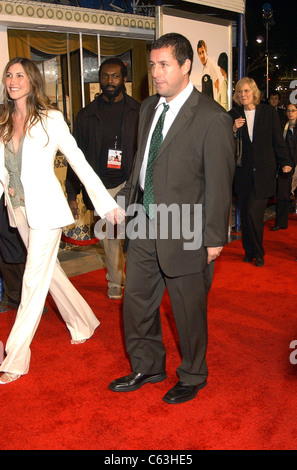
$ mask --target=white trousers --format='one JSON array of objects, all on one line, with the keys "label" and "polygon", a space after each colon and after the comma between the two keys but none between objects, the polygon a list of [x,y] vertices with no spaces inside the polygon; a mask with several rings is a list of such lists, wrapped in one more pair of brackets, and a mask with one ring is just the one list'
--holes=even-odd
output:
[{"label": "white trousers", "polygon": [[57,258],[62,229],[46,230],[33,230],[28,225],[25,208],[17,208],[15,212],[19,232],[27,248],[27,260],[23,278],[21,302],[17,314],[15,322],[6,344],[6,357],[0,368],[0,372],[9,372],[23,375],[29,371],[30,357],[30,346],[41,318],[45,301],[49,290],[67,327],[73,340],[80,340],[90,338],[100,323],[87,303],[71,283],[62,269]]}]

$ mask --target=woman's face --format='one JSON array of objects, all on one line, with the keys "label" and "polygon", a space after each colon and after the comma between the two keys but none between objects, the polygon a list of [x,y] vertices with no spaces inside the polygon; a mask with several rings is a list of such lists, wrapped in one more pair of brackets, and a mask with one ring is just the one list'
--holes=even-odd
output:
[{"label": "woman's face", "polygon": [[296,106],[295,106],[292,104],[289,105],[288,106],[286,112],[287,113],[287,117],[289,121],[289,123],[295,123],[297,119],[297,111]]},{"label": "woman's face", "polygon": [[7,71],[5,80],[5,84],[7,92],[11,99],[15,101],[22,100],[27,97],[30,92],[31,88],[30,82],[28,77],[23,67],[19,62],[15,64],[11,65]]},{"label": "woman's face", "polygon": [[241,104],[246,108],[253,108],[254,106],[254,96],[252,88],[247,83],[243,85],[242,86],[238,91],[237,93]]}]

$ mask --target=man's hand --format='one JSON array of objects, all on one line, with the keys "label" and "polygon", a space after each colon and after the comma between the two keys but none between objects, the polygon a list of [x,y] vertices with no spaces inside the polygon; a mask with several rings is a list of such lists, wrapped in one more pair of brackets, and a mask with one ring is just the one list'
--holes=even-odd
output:
[{"label": "man's hand", "polygon": [[79,219],[79,212],[78,205],[76,201],[68,201],[69,205],[73,215],[74,219],[77,220]]},{"label": "man's hand", "polygon": [[289,173],[292,169],[292,167],[288,166],[284,166],[282,169],[283,173]]},{"label": "man's hand", "polygon": [[105,215],[106,221],[114,225],[119,224],[120,224],[124,221],[126,213],[125,214],[125,210],[120,207],[118,207],[118,208],[111,211],[106,214]]},{"label": "man's hand", "polygon": [[220,254],[223,249],[223,247],[207,247],[208,257],[208,264],[209,264],[217,258]]}]

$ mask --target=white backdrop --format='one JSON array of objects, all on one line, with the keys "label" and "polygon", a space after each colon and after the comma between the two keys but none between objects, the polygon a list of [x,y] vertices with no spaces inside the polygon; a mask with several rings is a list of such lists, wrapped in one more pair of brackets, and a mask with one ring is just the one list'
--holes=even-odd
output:
[{"label": "white backdrop", "polygon": [[203,67],[197,53],[197,45],[199,40],[204,40],[207,46],[208,60],[212,62],[214,66],[217,70],[217,74],[221,85],[223,81],[223,77],[217,65],[218,56],[224,51],[228,57],[228,87],[229,109],[232,101],[232,26],[231,22],[221,20],[215,21],[208,17],[204,17],[196,15],[192,15],[178,11],[164,8],[161,12],[160,19],[160,31],[156,33],[160,35],[172,32],[180,33],[186,37],[190,41],[194,51],[193,70],[192,68],[191,80],[194,86],[200,91],[202,90],[202,75]]},{"label": "white backdrop", "polygon": [[245,7],[246,1],[244,0],[183,0],[188,2],[193,3],[204,5],[215,8],[223,9],[240,13],[244,13],[245,11]]}]

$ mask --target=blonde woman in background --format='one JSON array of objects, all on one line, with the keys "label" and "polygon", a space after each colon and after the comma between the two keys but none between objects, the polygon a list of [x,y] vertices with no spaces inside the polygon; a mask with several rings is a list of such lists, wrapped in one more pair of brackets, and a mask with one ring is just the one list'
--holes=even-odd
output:
[{"label": "blonde woman in background", "polygon": [[285,173],[291,172],[292,167],[291,160],[283,136],[278,114],[273,107],[260,103],[260,92],[254,80],[248,77],[244,77],[236,83],[233,99],[237,105],[229,112],[233,120],[233,131],[236,138],[240,138],[242,143],[242,150],[241,161],[236,165],[234,188],[237,195],[241,219],[242,241],[245,254],[243,261],[250,264],[255,258],[255,265],[261,268],[264,264],[264,250],[263,243],[264,215],[268,199],[276,194],[276,179],[278,167]]}]

